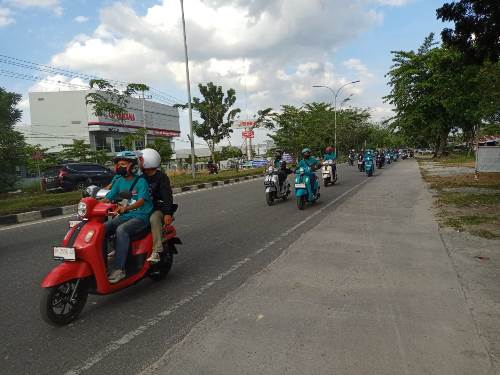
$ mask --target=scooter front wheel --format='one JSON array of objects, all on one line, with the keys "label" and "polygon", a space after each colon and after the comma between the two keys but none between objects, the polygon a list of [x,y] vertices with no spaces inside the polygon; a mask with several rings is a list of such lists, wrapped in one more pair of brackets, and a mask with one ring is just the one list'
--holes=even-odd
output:
[{"label": "scooter front wheel", "polygon": [[55,286],[43,289],[40,304],[40,312],[43,320],[50,324],[59,326],[68,324],[74,321],[79,315],[83,309],[88,296],[89,283],[89,279],[73,279]]}]

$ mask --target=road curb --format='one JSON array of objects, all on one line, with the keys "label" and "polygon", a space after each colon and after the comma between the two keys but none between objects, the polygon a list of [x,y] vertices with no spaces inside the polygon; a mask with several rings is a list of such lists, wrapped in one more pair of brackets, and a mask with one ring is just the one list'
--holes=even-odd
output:
[{"label": "road curb", "polygon": [[[0,226],[12,225],[39,220],[45,218],[63,215],[68,215],[76,213],[78,204],[67,206],[43,209],[41,210],[0,216]],[[265,176],[265,174],[260,174],[256,175],[246,176],[243,177],[225,180],[202,183],[195,185],[186,186],[179,188],[173,188],[172,191],[174,195],[191,191],[206,189],[218,186],[223,186],[257,178]]]}]

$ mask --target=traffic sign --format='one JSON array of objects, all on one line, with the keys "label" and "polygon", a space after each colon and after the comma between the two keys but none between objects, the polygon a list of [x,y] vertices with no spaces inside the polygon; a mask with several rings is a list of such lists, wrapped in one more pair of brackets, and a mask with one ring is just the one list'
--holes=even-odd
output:
[{"label": "traffic sign", "polygon": [[247,130],[249,131],[243,131],[242,133],[242,137],[245,139],[249,139],[247,138],[253,139],[254,137],[254,131],[252,130]]},{"label": "traffic sign", "polygon": [[235,128],[236,127],[243,128],[250,128],[255,127],[256,123],[255,121],[246,120],[242,120],[234,123]]},{"label": "traffic sign", "polygon": [[37,150],[33,152],[31,156],[32,160],[34,160],[39,161],[43,159],[43,155],[42,151],[38,150]]}]

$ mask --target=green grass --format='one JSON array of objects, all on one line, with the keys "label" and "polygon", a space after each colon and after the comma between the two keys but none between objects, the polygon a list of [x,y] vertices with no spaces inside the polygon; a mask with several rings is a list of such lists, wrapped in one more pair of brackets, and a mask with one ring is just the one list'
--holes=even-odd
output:
[{"label": "green grass", "polygon": [[480,229],[478,230],[471,230],[470,233],[479,237],[482,237],[488,239],[496,239],[500,238],[500,236],[490,231],[484,229]]},{"label": "green grass", "polygon": [[467,153],[455,153],[457,154],[452,154],[435,159],[435,161],[440,163],[443,164],[463,164],[473,162],[475,162],[475,156],[472,152],[469,156]]},{"label": "green grass", "polygon": [[38,210],[44,208],[65,206],[66,205],[76,204],[81,197],[81,191],[71,191],[73,192],[57,193],[36,193],[30,194],[24,193],[20,195],[11,196],[6,199],[0,199],[0,215],[24,212]]},{"label": "green grass", "polygon": [[443,191],[440,192],[439,199],[441,203],[455,205],[459,207],[464,207],[476,205],[489,205],[500,204],[500,194],[481,194],[467,193],[447,192]]},{"label": "green grass", "polygon": [[169,176],[172,186],[176,188],[185,186],[194,185],[207,182],[220,181],[230,179],[238,178],[260,174],[264,172],[264,168],[260,168],[258,169],[249,169],[237,171],[235,170],[231,170],[221,171],[217,174],[213,175],[205,174],[197,174],[197,178],[193,179],[190,174],[183,173],[177,175],[173,174],[169,174]]},{"label": "green grass", "polygon": [[486,223],[490,223],[500,221],[500,216],[483,216],[473,215],[471,216],[463,216],[448,218],[445,221],[446,225],[450,226],[457,229],[461,228],[465,225],[478,225]]},{"label": "green grass", "polygon": [[[77,191],[58,193],[41,193],[37,191],[36,186],[26,189],[24,193],[17,195],[0,195],[0,215],[4,215],[39,210],[44,208],[59,207],[78,203],[81,197],[81,192]],[[191,175],[185,174],[172,175],[170,178],[172,186],[177,188],[185,186],[194,185],[206,182],[225,180],[244,177],[263,173],[264,169],[250,169],[238,171],[234,170],[221,171],[218,175],[198,174],[196,179],[192,179]]]}]

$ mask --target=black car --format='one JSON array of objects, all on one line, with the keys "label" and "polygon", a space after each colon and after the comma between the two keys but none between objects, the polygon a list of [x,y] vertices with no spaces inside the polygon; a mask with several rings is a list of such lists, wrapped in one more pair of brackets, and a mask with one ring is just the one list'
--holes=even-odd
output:
[{"label": "black car", "polygon": [[90,163],[65,163],[51,168],[44,172],[42,183],[44,190],[49,191],[62,190],[66,191],[77,190],[83,190],[86,186],[93,185],[104,186],[109,184],[114,175],[114,173],[108,169],[98,164]]}]

